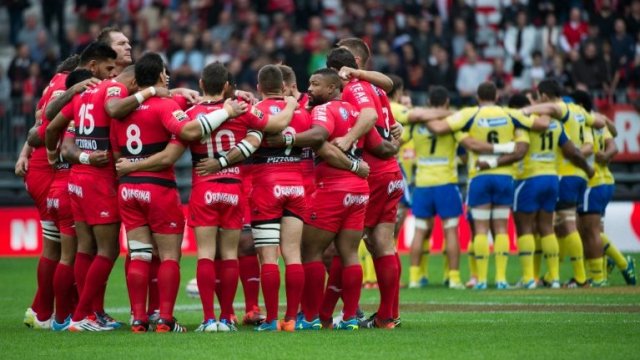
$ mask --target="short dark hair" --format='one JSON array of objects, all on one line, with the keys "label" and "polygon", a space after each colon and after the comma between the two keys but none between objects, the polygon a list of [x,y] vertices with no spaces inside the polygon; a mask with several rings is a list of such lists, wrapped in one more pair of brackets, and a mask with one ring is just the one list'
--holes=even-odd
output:
[{"label": "short dark hair", "polygon": [[323,77],[328,79],[329,82],[335,85],[337,89],[342,89],[342,82],[340,77],[339,76],[337,71],[331,68],[322,68],[317,70],[311,75],[319,75]]},{"label": "short dark hair", "polygon": [[435,107],[444,106],[449,99],[449,95],[448,91],[445,87],[441,86],[432,86],[429,92],[429,105]]},{"label": "short dark hair", "polygon": [[283,80],[287,85],[291,85],[295,83],[297,81],[295,73],[292,68],[286,65],[279,64],[281,65],[277,65],[280,70],[282,74]]},{"label": "short dark hair", "polygon": [[477,93],[477,95],[480,101],[496,101],[497,91],[496,85],[493,82],[487,81],[482,83],[478,86]]},{"label": "short dark hair", "polygon": [[561,92],[562,90],[560,84],[556,80],[552,79],[544,79],[539,83],[537,88],[540,94],[546,95],[550,98],[557,98],[561,96]]},{"label": "short dark hair", "polygon": [[110,26],[102,29],[98,35],[96,39],[97,42],[103,43],[109,46],[113,45],[112,44],[112,40],[110,34],[114,32],[123,32],[118,27],[114,26]]},{"label": "short dark hair", "polygon": [[203,84],[203,90],[206,95],[214,95],[222,93],[224,89],[224,84],[227,82],[233,83],[231,75],[227,69],[222,63],[218,62],[214,62],[206,65],[202,72],[201,77]]},{"label": "short dark hair", "polygon": [[398,76],[394,74],[387,74],[387,75],[392,81],[393,85],[392,90],[388,93],[388,97],[393,97],[398,90],[404,88],[404,82],[401,77]]},{"label": "short dark hair", "polygon": [[76,84],[92,77],[93,75],[91,71],[86,69],[77,69],[69,73],[65,81],[65,85],[67,89],[71,88],[72,86]]},{"label": "short dark hair", "polygon": [[117,59],[117,54],[110,46],[103,43],[98,42],[94,41],[87,46],[80,55],[79,65],[83,66],[94,60],[97,61],[103,61],[109,59]]},{"label": "short dark hair", "polygon": [[575,90],[571,95],[575,103],[583,107],[586,111],[591,112],[593,108],[593,104],[591,96],[586,92],[582,90]]},{"label": "short dark hair", "polygon": [[367,63],[371,53],[369,47],[362,39],[353,37],[355,38],[348,38],[340,40],[337,44],[338,47],[345,47],[349,49],[349,51],[353,53],[354,57],[357,56],[361,58],[362,62],[361,62],[363,66]]},{"label": "short dark hair", "polygon": [[340,70],[344,66],[350,67],[356,69],[357,69],[357,66],[354,55],[348,50],[343,48],[335,48],[330,51],[327,57],[326,64],[327,68],[332,68],[336,70]]},{"label": "short dark hair", "polygon": [[265,65],[259,70],[258,75],[258,83],[263,93],[282,93],[283,79],[282,73],[277,65]]},{"label": "short dark hair", "polygon": [[160,55],[153,52],[149,52],[142,56],[135,64],[135,79],[138,86],[143,87],[152,86],[157,83],[159,76],[165,70],[165,65]]},{"label": "short dark hair", "polygon": [[525,107],[531,105],[529,98],[528,98],[524,92],[520,92],[520,93],[513,94],[510,98],[508,102],[508,107],[516,109],[520,109]]},{"label": "short dark hair", "polygon": [[56,69],[56,73],[70,72],[77,68],[79,64],[80,58],[80,56],[76,54],[73,54],[61,62]]}]

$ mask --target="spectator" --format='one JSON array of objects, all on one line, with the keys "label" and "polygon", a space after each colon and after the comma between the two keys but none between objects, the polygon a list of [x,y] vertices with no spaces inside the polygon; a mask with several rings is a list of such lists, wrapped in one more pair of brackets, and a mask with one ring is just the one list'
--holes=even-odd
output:
[{"label": "spectator", "polygon": [[30,12],[25,13],[25,26],[19,31],[18,36],[18,42],[25,44],[29,47],[30,52],[33,52],[38,45],[38,34],[44,30],[38,23],[37,15],[32,11],[28,11]]},{"label": "spectator", "polygon": [[[454,0],[451,11],[451,14],[455,14],[456,18],[461,19],[465,25],[466,37],[469,39],[474,39],[475,37],[475,30],[477,26],[476,15],[476,11],[473,7],[468,4],[466,0]],[[455,19],[453,23],[455,29]],[[475,40],[471,42],[475,44]]]},{"label": "spectator", "polygon": [[507,29],[505,36],[504,45],[507,55],[505,66],[512,72],[514,77],[520,77],[526,66],[530,66],[531,62],[531,54],[533,50],[537,48],[536,30],[532,26],[528,25],[527,14],[523,10],[517,13],[516,25]]},{"label": "spectator", "polygon": [[477,52],[473,46],[467,47],[466,62],[459,69],[456,82],[456,87],[464,103],[470,103],[476,93],[478,86],[487,79],[492,72],[492,66],[485,62],[479,61]]},{"label": "spectator", "polygon": [[594,23],[598,25],[600,35],[604,38],[609,38],[613,35],[614,31],[614,22],[616,21],[613,10],[611,4],[611,0],[601,0],[600,5],[600,9],[595,14],[594,19]]},{"label": "spectator", "polygon": [[629,34],[635,37],[640,31],[640,0],[633,0],[630,7],[630,11],[628,15],[625,20],[626,24],[627,30]]},{"label": "spectator", "polygon": [[32,59],[37,63],[41,63],[48,54],[51,47],[48,36],[47,32],[42,28],[37,34],[35,47],[31,48],[30,46],[30,51]]},{"label": "spectator", "polygon": [[551,78],[555,80],[564,88],[568,90],[572,90],[574,88],[573,77],[570,71],[567,70],[565,66],[565,60],[561,54],[556,54],[553,59],[554,66],[546,73],[546,78]]},{"label": "spectator", "polygon": [[56,69],[59,63],[60,59],[58,55],[54,49],[50,48],[45,55],[45,58],[39,62],[40,67],[40,71],[43,81],[47,82],[54,76]]},{"label": "spectator", "polygon": [[183,47],[174,54],[171,58],[171,69],[181,72],[191,72],[196,74],[200,73],[204,65],[204,58],[202,52],[195,48],[196,42],[196,37],[192,34],[187,34],[183,40]]},{"label": "spectator", "polygon": [[572,72],[576,88],[586,90],[597,90],[604,91],[608,90],[610,80],[604,60],[598,56],[596,45],[592,42],[585,44],[584,50],[582,56],[573,66]]},{"label": "spectator", "polygon": [[615,22],[615,33],[611,38],[612,58],[613,66],[624,66],[629,62],[633,61],[635,53],[635,44],[634,40],[626,31],[626,25],[623,19],[617,19]]},{"label": "spectator", "polygon": [[47,30],[49,35],[53,37],[54,33],[53,28],[53,21],[55,20],[57,29],[56,34],[57,34],[56,38],[57,42],[60,46],[63,46],[65,42],[65,6],[66,0],[41,0],[42,12],[45,27]]},{"label": "spectator", "polygon": [[431,34],[431,30],[429,21],[425,18],[420,18],[417,22],[417,26],[415,30],[411,35],[411,40],[413,45],[417,52],[418,57],[424,60],[428,56],[431,45],[432,38]]},{"label": "spectator", "polygon": [[11,84],[9,79],[6,74],[1,64],[0,66],[0,118],[3,118],[5,115],[7,110],[7,106],[10,102],[11,96]]},{"label": "spectator", "polygon": [[213,39],[220,41],[226,45],[235,30],[235,26],[231,18],[231,13],[228,11],[224,11],[220,13],[218,19],[218,23],[211,30],[211,34]]},{"label": "spectator", "polygon": [[427,69],[427,76],[426,76],[429,86],[443,86],[451,92],[455,92],[456,74],[456,70],[449,58],[449,55],[446,49],[436,44],[433,49],[435,61],[435,65],[430,65]]},{"label": "spectator", "polygon": [[501,16],[501,20],[500,27],[503,29],[507,29],[510,27],[515,25],[514,21],[517,17],[519,12],[526,11],[525,6],[518,0],[511,0],[509,4],[503,8]]},{"label": "spectator", "polygon": [[576,7],[571,9],[569,21],[564,25],[562,35],[560,39],[560,42],[562,50],[567,53],[573,50],[577,50],[583,38],[587,36],[588,28],[587,24],[582,19],[582,14],[580,9]]},{"label": "spectator", "polygon": [[223,64],[227,64],[232,58],[230,54],[226,51],[224,49],[222,41],[218,40],[214,40],[212,44],[212,49],[211,54],[207,55],[205,59],[205,64],[209,64],[215,62],[219,62]]},{"label": "spectator", "polygon": [[312,73],[321,68],[325,68],[327,56],[331,46],[330,41],[323,36],[315,38],[315,43],[313,47],[313,51],[311,54],[307,71],[308,73]]},{"label": "spectator", "polygon": [[462,18],[454,18],[453,23],[454,23],[453,30],[453,35],[451,41],[452,53],[454,58],[457,59],[461,57],[464,53],[465,45],[469,42],[473,44],[474,42],[472,38],[468,34],[467,29],[467,25]]},{"label": "spectator", "polygon": [[32,61],[30,57],[29,48],[26,44],[18,44],[16,47],[16,54],[10,64],[8,71],[8,76],[11,83],[11,99],[18,102],[22,95],[22,83],[27,80],[29,76],[29,71]]},{"label": "spectator", "polygon": [[433,19],[433,29],[431,37],[431,43],[437,43],[446,48],[451,54],[450,41],[450,35],[446,30],[441,17],[437,17]]},{"label": "spectator", "polygon": [[308,86],[309,73],[307,72],[307,68],[310,62],[311,54],[304,46],[304,33],[298,32],[291,37],[291,43],[286,45],[283,53],[284,55],[285,64],[292,68],[296,75],[298,88],[302,89],[306,89]]},{"label": "spectator", "polygon": [[40,70],[38,63],[32,62],[29,68],[29,75],[27,79],[23,82],[22,111],[25,115],[31,113],[35,110],[36,98],[41,94],[44,89],[44,82],[41,77]]},{"label": "spectator", "polygon": [[488,80],[493,82],[498,90],[498,95],[501,99],[511,93],[512,75],[505,70],[504,62],[502,58],[494,59],[492,72],[488,79]]},{"label": "spectator", "polygon": [[18,36],[19,31],[23,28],[24,24],[23,13],[31,5],[29,0],[6,0],[2,1],[2,5],[5,5],[7,8],[9,20],[9,40],[12,45],[18,45],[19,41]]},{"label": "spectator", "polygon": [[551,52],[555,52],[555,50],[559,44],[559,40],[561,32],[560,28],[557,24],[557,18],[553,13],[549,13],[546,18],[545,22],[545,26],[541,29],[541,46],[544,57],[549,57]]},{"label": "spectator", "polygon": [[532,53],[532,63],[531,67],[528,71],[528,76],[530,83],[529,88],[533,88],[537,87],[538,83],[544,79],[546,74],[545,69],[542,53],[537,50]]},{"label": "spectator", "polygon": [[603,38],[600,33],[600,28],[597,23],[593,22],[589,23],[587,36],[582,40],[582,44],[584,44],[588,42],[592,42],[596,44],[596,48],[600,51],[601,51],[602,47]]}]

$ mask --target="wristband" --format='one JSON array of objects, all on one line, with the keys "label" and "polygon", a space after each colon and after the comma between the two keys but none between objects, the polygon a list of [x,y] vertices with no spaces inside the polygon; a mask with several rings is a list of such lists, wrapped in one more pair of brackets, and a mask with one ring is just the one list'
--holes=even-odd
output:
[{"label": "wristband", "polygon": [[515,150],[515,142],[507,142],[509,143],[499,144],[494,144],[493,147],[493,152],[497,154],[510,154],[514,152]]},{"label": "wristband", "polygon": [[216,160],[218,160],[220,164],[223,169],[227,167],[229,164],[227,158],[224,156],[221,157]]},{"label": "wristband", "polygon": [[156,88],[155,90],[155,86],[154,88],[153,86],[149,88],[152,96],[155,96],[157,93]]},{"label": "wristband", "polygon": [[79,161],[81,164],[90,165],[90,161],[89,159],[90,157],[88,153],[84,152],[82,152],[79,156]]},{"label": "wristband", "polygon": [[498,156],[494,155],[481,155],[478,157],[478,161],[487,163],[491,169],[496,168],[498,165]]},{"label": "wristband", "polygon": [[356,160],[353,160],[351,164],[351,166],[350,171],[356,174],[359,169],[359,165],[360,161]]},{"label": "wristband", "polygon": [[294,141],[295,141],[295,137],[293,134],[287,133],[282,135],[285,143],[285,145],[289,146],[293,145]]},{"label": "wristband", "polygon": [[142,92],[136,92],[134,95],[138,103],[141,104],[145,101],[145,97],[140,93]]}]

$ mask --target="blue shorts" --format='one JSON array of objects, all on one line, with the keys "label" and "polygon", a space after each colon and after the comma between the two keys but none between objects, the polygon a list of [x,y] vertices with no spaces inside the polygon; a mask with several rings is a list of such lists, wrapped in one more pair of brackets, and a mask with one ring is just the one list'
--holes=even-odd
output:
[{"label": "blue shorts", "polygon": [[587,187],[587,182],[584,178],[577,176],[560,176],[558,201],[556,205],[556,210],[561,210],[576,207],[581,205],[583,201],[583,197]]},{"label": "blue shorts", "polygon": [[426,218],[431,218],[438,214],[442,219],[458,217],[463,213],[462,202],[462,198],[458,186],[454,184],[445,184],[445,185],[425,187],[415,187],[413,194],[412,213],[417,218],[425,219]]},{"label": "blue shorts", "polygon": [[554,212],[558,198],[559,186],[559,181],[557,175],[542,175],[533,177],[523,180],[519,180],[515,182],[514,200],[513,208],[514,212],[533,213],[543,210],[550,213]]},{"label": "blue shorts", "polygon": [[578,207],[578,214],[597,214],[604,215],[607,204],[611,201],[614,189],[614,185],[601,185],[599,186],[587,188],[584,194],[583,201]]},{"label": "blue shorts", "polygon": [[490,174],[486,175],[479,175],[470,180],[467,197],[468,195],[467,203],[469,207],[475,207],[488,204],[506,206],[511,206],[513,203],[513,178],[509,175],[499,175]]}]

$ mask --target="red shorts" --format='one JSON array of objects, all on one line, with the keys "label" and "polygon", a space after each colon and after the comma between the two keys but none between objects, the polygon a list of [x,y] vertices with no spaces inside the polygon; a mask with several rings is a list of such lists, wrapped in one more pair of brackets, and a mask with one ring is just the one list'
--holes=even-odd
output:
[{"label": "red shorts", "polygon": [[368,178],[371,198],[367,207],[365,222],[365,227],[372,228],[381,223],[391,223],[395,224],[397,220],[397,212],[399,201],[402,199],[404,191],[404,182],[401,171],[385,173],[375,175]]},{"label": "red shorts", "polygon": [[198,183],[192,189],[189,205],[189,210],[188,225],[192,227],[215,226],[225,229],[241,229],[243,224],[244,200],[241,183],[226,183],[213,181]]},{"label": "red shorts", "polygon": [[242,202],[243,202],[242,207],[243,211],[242,218],[242,223],[249,229],[251,222],[251,208],[249,204],[249,199],[251,195],[252,191],[252,174],[250,169],[251,165],[243,167],[242,188],[243,193]]},{"label": "red shorts", "polygon": [[303,182],[305,193],[306,196],[309,197],[314,193],[316,189],[315,180],[315,176],[316,175],[312,174],[309,176],[304,176],[303,178]]},{"label": "red shorts", "polygon": [[144,226],[148,226],[152,233],[165,234],[182,234],[184,230],[184,216],[179,194],[177,189],[154,184],[134,184],[127,183],[120,184],[118,202],[123,224],[128,231]]},{"label": "red shorts", "polygon": [[49,195],[46,200],[48,211],[60,233],[72,237],[76,235],[72,210],[71,202],[68,190],[68,181],[57,180],[52,183],[50,188]]},{"label": "red shorts", "polygon": [[38,168],[32,168],[27,171],[24,180],[26,190],[34,201],[39,213],[41,221],[53,221],[53,220],[47,209],[47,197],[48,197],[51,185],[55,176],[55,173],[52,167],[48,167],[47,170]]},{"label": "red shorts", "polygon": [[364,227],[364,222],[366,209],[369,198],[369,192],[350,192],[338,189],[318,188],[310,197],[308,217],[306,223],[316,228],[332,232],[337,233],[341,230],[353,230],[362,231]]},{"label": "red shorts", "polygon": [[115,178],[107,177],[102,177],[91,174],[80,174],[72,172],[69,178],[68,190],[70,195],[74,220],[78,222],[85,222],[89,225],[98,225],[116,223],[120,222],[120,216],[118,207],[117,186],[117,182]]},{"label": "red shorts", "polygon": [[265,182],[260,182],[254,185],[250,200],[251,208],[251,217],[252,221],[260,221],[280,219],[283,215],[288,216],[294,216],[300,218],[301,220],[306,218],[306,209],[305,190],[300,177],[297,181],[279,181],[275,183],[271,181]]}]

